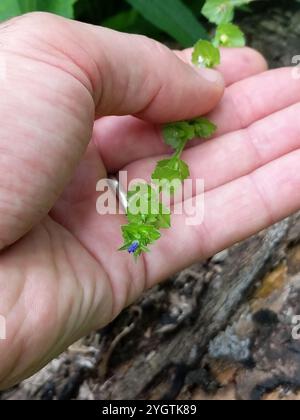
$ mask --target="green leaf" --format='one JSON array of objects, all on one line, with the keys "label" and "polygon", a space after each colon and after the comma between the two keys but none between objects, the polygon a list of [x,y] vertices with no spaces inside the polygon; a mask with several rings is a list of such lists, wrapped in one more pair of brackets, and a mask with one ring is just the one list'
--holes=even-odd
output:
[{"label": "green leaf", "polygon": [[234,6],[230,0],[207,0],[202,9],[202,14],[212,23],[218,24],[223,23],[227,23],[232,21],[234,17]]},{"label": "green leaf", "polygon": [[171,214],[170,210],[165,207],[162,203],[159,203],[159,214],[155,225],[157,229],[166,229],[171,227]]},{"label": "green leaf", "polygon": [[159,213],[159,192],[147,184],[136,184],[128,193],[128,203],[127,216],[130,223],[141,224],[155,224]]},{"label": "green leaf", "polygon": [[244,34],[238,26],[230,23],[226,23],[228,24],[220,24],[217,28],[215,37],[213,42],[215,46],[220,47],[218,46],[227,47],[244,47],[246,43],[245,36]]},{"label": "green leaf", "polygon": [[128,3],[141,13],[143,17],[159,28],[167,33],[180,43],[182,46],[186,47],[195,43],[198,38],[207,38],[206,32],[202,25],[198,21],[189,8],[183,4],[182,0],[126,0]]},{"label": "green leaf", "polygon": [[121,247],[117,250],[121,251],[127,251],[129,247],[131,244],[131,242],[128,242],[126,243]]},{"label": "green leaf", "polygon": [[[171,215],[170,210],[166,208],[163,204],[159,202],[159,192],[147,184],[137,184],[128,193],[128,202],[127,217],[130,224],[141,225],[153,225],[157,229],[169,228],[171,225]],[[135,205],[139,200],[141,205],[143,202],[142,211]]]},{"label": "green leaf", "polygon": [[202,9],[202,14],[212,23],[218,24],[225,23],[231,23],[234,17],[234,12],[236,7],[240,7],[249,4],[252,0],[206,0],[206,1]]},{"label": "green leaf", "polygon": [[0,20],[3,20],[26,13],[36,11],[44,11],[53,13],[70,18],[74,18],[74,12],[73,7],[77,0],[0,0]]},{"label": "green leaf", "polygon": [[215,132],[217,128],[214,124],[207,119],[202,117],[200,117],[195,119],[173,123],[165,125],[163,129],[163,134],[164,140],[166,144],[172,146],[176,151],[180,153],[182,148],[184,147],[187,142],[197,137],[208,138],[212,136]]},{"label": "green leaf", "polygon": [[195,137],[195,132],[193,126],[187,121],[183,121],[181,122],[173,123],[165,125],[163,129],[163,134],[164,140],[166,144],[172,146],[176,150],[182,146],[185,143]]},{"label": "green leaf", "polygon": [[139,197],[144,197],[147,201],[151,199],[154,195],[155,194],[157,194],[155,190],[151,187],[151,185],[144,183],[136,183],[128,192],[128,199],[131,200],[134,198],[136,199],[137,195]]},{"label": "green leaf", "polygon": [[193,120],[194,129],[195,135],[195,137],[205,138],[205,139],[209,138],[214,135],[217,129],[217,126],[207,119],[202,117]]},{"label": "green leaf", "polygon": [[134,224],[142,224],[155,225],[157,221],[158,217],[158,215],[153,215],[145,213],[141,213],[135,214],[133,212],[129,211],[127,212],[127,216],[129,223]]},{"label": "green leaf", "polygon": [[179,161],[178,166],[178,170],[180,174],[181,178],[182,182],[183,181],[189,177],[190,175],[189,167],[188,166],[184,161],[180,160]]},{"label": "green leaf", "polygon": [[219,49],[214,46],[211,42],[204,40],[200,40],[194,45],[194,50],[192,56],[192,60],[193,64],[197,66],[202,67],[212,68],[220,64],[221,56],[220,58],[220,53]]},{"label": "green leaf", "polygon": [[154,172],[152,175],[152,179],[157,182],[157,181],[162,182],[166,181],[166,183],[171,183],[174,181],[178,181],[178,185],[183,181],[188,178],[190,174],[189,169],[187,164],[181,160],[173,157],[174,158],[159,161]]},{"label": "green leaf", "polygon": [[135,241],[139,241],[139,247],[134,254],[135,258],[143,253],[141,252],[148,252],[148,245],[152,244],[159,239],[160,239],[161,235],[158,229],[155,226],[149,225],[133,224],[130,224],[122,226],[122,232],[124,241],[124,245],[118,250],[123,251],[128,250],[129,246]]}]

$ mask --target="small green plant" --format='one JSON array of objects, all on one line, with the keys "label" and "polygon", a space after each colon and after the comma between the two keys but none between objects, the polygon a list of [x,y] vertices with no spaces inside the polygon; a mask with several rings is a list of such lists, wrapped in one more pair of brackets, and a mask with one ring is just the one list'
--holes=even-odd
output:
[{"label": "small green plant", "polygon": [[[153,186],[146,184],[138,184],[129,191],[127,212],[128,224],[122,227],[124,243],[120,250],[127,251],[137,257],[144,252],[149,252],[149,246],[156,242],[161,236],[161,230],[171,228],[171,214],[170,209],[166,208],[161,201],[161,194],[170,183],[174,188],[168,190],[169,194],[174,194],[176,190],[176,181],[179,185],[190,176],[189,166],[181,159],[182,153],[188,142],[195,138],[209,138],[213,136],[217,128],[214,124],[204,117],[200,117],[195,119],[168,124],[163,127],[163,136],[165,143],[174,149],[174,153],[170,158],[158,162],[152,176]],[[195,44],[192,59],[193,64],[199,67],[213,68],[220,64],[221,57],[219,47],[241,47],[245,45],[245,37],[240,28],[232,23],[235,7],[247,4],[252,0],[206,0],[202,12],[207,17],[211,23],[217,23],[217,27],[212,41],[200,40]]]},{"label": "small green plant", "polygon": [[215,67],[220,63],[220,47],[241,47],[245,46],[245,36],[238,26],[231,23],[234,17],[234,11],[236,7],[248,4],[254,0],[207,0],[202,10],[203,15],[212,23],[217,24],[214,37],[211,42],[202,40],[198,41],[195,46],[192,58],[193,63],[197,66],[210,68]]}]

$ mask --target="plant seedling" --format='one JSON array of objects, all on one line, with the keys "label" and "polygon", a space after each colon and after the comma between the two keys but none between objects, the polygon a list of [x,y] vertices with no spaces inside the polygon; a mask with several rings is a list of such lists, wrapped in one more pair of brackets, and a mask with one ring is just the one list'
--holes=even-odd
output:
[{"label": "plant seedling", "polygon": [[[181,158],[182,153],[189,141],[196,138],[208,139],[214,135],[217,129],[216,125],[204,117],[200,117],[191,120],[172,123],[165,125],[162,130],[165,143],[174,149],[173,155],[169,158],[158,162],[152,175],[153,185],[143,184],[138,184],[128,192],[128,199],[127,214],[128,224],[121,227],[124,243],[119,251],[126,251],[136,258],[145,252],[149,252],[149,247],[161,238],[161,230],[171,228],[171,211],[161,202],[160,193],[168,186],[182,184],[190,175],[189,167]],[[221,58],[219,47],[241,47],[245,45],[245,37],[239,27],[231,23],[234,16],[235,7],[246,5],[253,0],[206,0],[202,12],[209,21],[218,25],[214,37],[211,42],[206,40],[200,40],[195,44],[192,59],[193,64],[198,67],[213,68],[220,64]],[[174,194],[176,189],[174,186],[168,193]]]}]

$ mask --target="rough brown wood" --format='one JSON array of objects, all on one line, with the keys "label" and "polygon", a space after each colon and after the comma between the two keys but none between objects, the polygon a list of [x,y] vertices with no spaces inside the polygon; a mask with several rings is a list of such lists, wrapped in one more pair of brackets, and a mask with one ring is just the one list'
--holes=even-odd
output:
[{"label": "rough brown wood", "polygon": [[[214,269],[212,261],[209,267],[203,267],[203,278],[208,269],[211,273],[211,278],[205,289],[198,297],[193,294],[193,299],[197,302],[190,312],[189,318],[176,334],[164,338],[149,357],[149,353],[137,355],[127,371],[119,376],[115,376],[113,386],[103,387],[99,391],[99,397],[107,399],[115,399],[121,397],[125,399],[133,399],[143,395],[148,398],[147,389],[160,373],[165,372],[161,379],[163,381],[170,377],[168,370],[177,366],[182,376],[195,369],[204,355],[212,338],[226,327],[231,317],[237,310],[247,294],[254,285],[271,266],[271,263],[280,260],[281,244],[288,232],[288,222],[285,221],[269,230],[248,241],[233,248],[229,252],[220,272]],[[218,346],[222,347],[222,341]]]}]

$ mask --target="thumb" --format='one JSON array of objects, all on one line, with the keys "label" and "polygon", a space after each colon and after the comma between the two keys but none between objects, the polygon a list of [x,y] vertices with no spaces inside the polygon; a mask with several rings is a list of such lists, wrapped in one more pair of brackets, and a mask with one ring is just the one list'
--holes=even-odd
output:
[{"label": "thumb", "polygon": [[28,30],[34,36],[44,42],[44,48],[51,42],[59,53],[63,52],[66,57],[76,63],[91,82],[91,88],[95,99],[97,116],[118,115],[136,115],[140,117],[157,123],[190,118],[207,113],[215,107],[223,94],[224,84],[222,76],[219,72],[209,69],[199,69],[184,62],[172,51],[162,44],[143,36],[121,33],[101,27],[86,24],[43,13],[28,14],[28,19],[36,19]]},{"label": "thumb", "polygon": [[114,114],[121,115],[133,114],[141,118],[157,123],[171,122],[175,120],[191,118],[205,114],[214,108],[223,94],[224,84],[221,74],[215,70],[207,69],[199,69],[182,61],[176,54],[165,46],[151,39],[141,36],[125,34],[76,22],[71,22],[72,30],[86,47],[89,55],[95,61],[102,80],[100,96],[97,105],[97,113],[101,116]]},{"label": "thumb", "polygon": [[213,70],[197,70],[182,61],[170,50],[158,43],[144,37],[119,33],[114,31],[64,19],[50,14],[34,13],[0,24],[1,67],[0,76],[1,83],[0,112],[2,119],[0,130],[0,249],[13,243],[25,234],[48,213],[68,182],[82,157],[90,140],[95,116],[132,114],[158,123],[194,117],[207,112],[215,106],[224,91],[222,77]]}]

